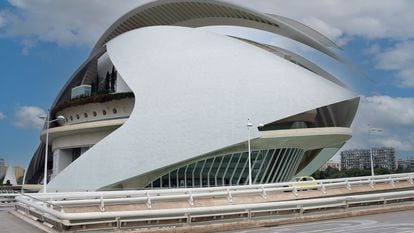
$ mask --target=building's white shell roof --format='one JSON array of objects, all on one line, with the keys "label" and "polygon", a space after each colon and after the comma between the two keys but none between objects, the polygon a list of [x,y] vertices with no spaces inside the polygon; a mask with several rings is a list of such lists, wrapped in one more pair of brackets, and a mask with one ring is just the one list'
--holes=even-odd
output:
[{"label": "building's white shell roof", "polygon": [[336,54],[331,48],[340,48],[335,43],[320,33],[294,20],[281,16],[269,14],[265,14],[233,4],[214,0],[157,0],[138,7],[125,14],[112,24],[102,35],[98,40],[93,49],[88,60],[78,69],[65,85],[57,97],[53,105],[58,104],[69,89],[79,79],[78,74],[94,60],[96,56],[102,54],[106,43],[117,36],[134,29],[152,26],[165,25],[173,25],[191,27],[196,27],[220,25],[239,26],[258,29],[281,35],[309,46],[331,57],[344,64],[356,72],[365,76],[363,72]]},{"label": "building's white shell roof", "polygon": [[[246,123],[248,117],[255,123],[268,123],[323,106],[351,99],[356,97],[353,93],[334,83],[267,51],[237,39],[193,28],[166,26],[156,26],[137,29],[124,33],[108,42],[107,47],[108,54],[120,74],[135,94],[135,104],[133,112],[125,124],[94,146],[60,173],[48,186],[48,190],[62,190],[95,189],[184,160],[245,141],[247,137]],[[253,138],[259,138],[260,134],[255,127],[252,131]]]},{"label": "building's white shell roof", "polygon": [[294,20],[281,16],[264,14],[247,8],[224,2],[212,0],[164,0],[151,2],[138,7],[125,14],[110,26],[100,38],[92,51],[92,54],[98,50],[107,42],[119,35],[133,29],[151,26],[162,25],[174,25],[192,27],[196,27],[218,25],[223,25],[240,26],[259,29],[281,35],[292,39],[314,48],[338,60],[344,61],[327,47],[332,47],[339,48],[336,44],[320,33]]}]

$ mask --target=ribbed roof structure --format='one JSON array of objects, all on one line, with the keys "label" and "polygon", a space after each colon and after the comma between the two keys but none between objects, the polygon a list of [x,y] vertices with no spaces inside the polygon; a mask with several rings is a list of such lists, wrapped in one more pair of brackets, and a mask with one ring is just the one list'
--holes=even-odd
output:
[{"label": "ribbed roof structure", "polygon": [[264,14],[259,12],[235,5],[218,1],[210,0],[166,0],[152,2],[141,6],[134,9],[123,16],[110,26],[100,38],[91,53],[93,53],[107,42],[119,35],[131,30],[149,26],[166,25],[170,25],[194,27],[221,25],[240,26],[258,29],[278,34],[305,44],[322,52],[338,60],[342,61],[329,47],[339,48],[336,44],[320,33],[296,21],[281,16]]}]

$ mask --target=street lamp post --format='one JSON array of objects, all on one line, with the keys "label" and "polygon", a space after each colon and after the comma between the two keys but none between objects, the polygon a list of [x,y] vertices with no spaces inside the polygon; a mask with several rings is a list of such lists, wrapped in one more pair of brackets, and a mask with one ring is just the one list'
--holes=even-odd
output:
[{"label": "street lamp post", "polygon": [[48,110],[47,115],[46,117],[39,117],[42,118],[46,118],[45,125],[46,123],[46,139],[45,146],[46,146],[45,151],[45,155],[44,174],[44,187],[43,192],[46,193],[47,191],[47,174],[48,168],[47,170],[48,156],[48,151],[49,133],[49,127],[50,123],[57,121],[65,121],[65,117],[61,116],[59,116],[55,119],[54,120],[50,120],[50,110]]},{"label": "street lamp post", "polygon": [[[371,145],[370,148],[370,157],[371,173],[372,178],[375,175],[374,172],[373,155],[373,149]],[[371,128],[369,127],[368,129],[369,139],[372,132],[378,132],[378,133],[382,132],[382,129],[378,128]]]},{"label": "street lamp post", "polygon": [[[254,127],[253,126],[253,125],[250,121],[250,119],[249,118],[247,123],[248,133],[248,170],[249,174],[248,175],[249,185],[252,185],[252,175],[251,158],[251,145],[250,140],[251,142],[251,137],[250,128]],[[260,127],[263,127],[263,124],[259,124],[256,126]]]},{"label": "street lamp post", "polygon": [[251,162],[251,147],[250,143],[251,139],[250,129],[253,125],[250,121],[250,119],[248,119],[247,127],[248,129],[248,170],[249,174],[248,175],[249,185],[252,185],[252,179]]}]

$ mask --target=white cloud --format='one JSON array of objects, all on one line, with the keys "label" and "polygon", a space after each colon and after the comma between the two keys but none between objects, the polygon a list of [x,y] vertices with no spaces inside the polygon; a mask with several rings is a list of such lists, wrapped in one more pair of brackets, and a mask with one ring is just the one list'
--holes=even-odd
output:
[{"label": "white cloud", "polygon": [[413,64],[414,59],[414,55],[412,53],[414,50],[414,42],[412,41],[408,41],[410,42],[399,43],[383,52],[379,53],[378,58],[378,62],[377,66],[382,69],[390,70],[394,70],[399,69],[402,67],[407,67]]},{"label": "white cloud", "polygon": [[24,39],[21,41],[21,45],[23,46],[22,50],[22,54],[24,55],[28,55],[31,48],[33,48],[35,45],[35,41],[26,39]]},{"label": "white cloud", "polygon": [[[409,0],[378,1],[374,0],[359,1],[355,0],[349,1],[335,0],[327,1],[323,0],[303,1],[294,0],[290,1],[278,0],[226,0],[261,11],[286,16],[300,21],[319,30],[338,43],[346,43],[346,34],[359,36],[367,38],[390,38],[405,39],[414,37],[414,28],[411,24],[414,20],[414,2]],[[126,0],[122,1],[114,0],[79,0],[63,1],[41,0],[36,1],[28,0],[8,0],[13,8],[0,11],[0,29],[3,24],[3,34],[14,37],[21,37],[37,41],[53,42],[63,46],[80,45],[91,46],[111,23],[132,8],[151,0]]]},{"label": "white cloud", "polygon": [[414,62],[414,41],[411,40],[398,43],[384,51],[378,51],[375,57],[376,63],[376,68],[391,71],[395,71],[398,84],[403,87],[414,87],[414,70],[413,66]]},{"label": "white cloud", "polygon": [[0,113],[0,120],[2,120],[6,118],[6,117],[1,111]]},{"label": "white cloud", "polygon": [[4,35],[12,37],[20,37],[27,41],[32,40],[32,44],[38,41],[48,42],[52,42],[62,46],[89,46],[93,45],[106,28],[119,17],[126,12],[143,1],[127,0],[121,1],[113,1],[90,0],[86,1],[80,0],[63,1],[41,0],[37,1],[27,0],[8,0],[12,6],[11,9],[5,9],[0,12],[0,25],[8,25],[2,29]]},{"label": "white cloud", "polygon": [[363,52],[364,55],[375,55],[381,52],[382,49],[380,45],[378,44],[374,44],[364,49]]},{"label": "white cloud", "polygon": [[[376,96],[366,97],[362,96],[359,108],[352,127],[353,133],[353,137],[345,145],[341,150],[356,148],[383,147],[394,147],[398,151],[414,151],[414,98],[402,98],[398,97],[394,98],[389,96]],[[377,128],[382,129],[382,132],[374,132],[368,133],[369,128]],[[338,158],[339,154],[338,152],[335,158]]]},{"label": "white cloud", "polygon": [[[414,20],[414,14],[412,14],[414,7],[414,2],[409,0],[380,1],[374,0],[366,0],[362,1],[356,0],[350,0],[346,1],[338,0],[332,0],[328,1],[324,0],[303,1],[295,0],[288,1],[280,0],[227,0],[227,1],[247,6],[264,12],[282,15],[295,19],[301,22],[325,33],[333,40],[337,39],[338,32],[342,32],[354,36],[360,36],[365,38],[374,39],[390,38],[399,39],[414,38],[414,28],[411,24]],[[319,23],[312,22],[311,18],[317,18]],[[331,30],[326,30],[327,24]]]},{"label": "white cloud", "polygon": [[2,12],[0,10],[0,29],[6,25],[7,20],[6,19],[6,15]]},{"label": "white cloud", "polygon": [[310,17],[302,20],[310,27],[316,30],[337,43],[339,46],[344,45],[347,41],[347,39],[345,39],[344,32],[338,28],[334,27],[326,22],[314,17]]},{"label": "white cloud", "polygon": [[15,114],[15,118],[12,123],[15,127],[19,128],[28,129],[40,129],[43,127],[44,123],[44,119],[38,118],[41,116],[45,116],[46,112],[42,109],[40,107],[34,106],[23,106],[18,108]]}]

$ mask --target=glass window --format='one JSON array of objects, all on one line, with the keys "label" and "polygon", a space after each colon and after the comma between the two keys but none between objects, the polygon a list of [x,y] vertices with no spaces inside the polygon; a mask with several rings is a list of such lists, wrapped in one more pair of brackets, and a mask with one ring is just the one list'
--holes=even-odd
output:
[{"label": "glass window", "polygon": [[161,187],[160,184],[160,179],[155,180],[152,184],[152,185],[154,188],[158,188]]},{"label": "glass window", "polygon": [[246,181],[248,174],[248,154],[249,153],[245,152],[243,153],[242,153],[239,163],[236,169],[232,180],[232,184],[238,184],[236,185],[242,184]]},{"label": "glass window", "polygon": [[228,185],[230,184],[230,180],[237,165],[237,163],[240,157],[240,154],[238,153],[233,155],[228,167],[227,170],[224,175],[223,184]]},{"label": "glass window", "polygon": [[115,108],[113,108],[112,112],[113,110],[113,114],[117,114],[117,109]]},{"label": "glass window", "polygon": [[171,172],[170,175],[170,187],[175,188],[173,187],[177,187],[177,170],[175,170]]},{"label": "glass window", "polygon": [[193,172],[194,182],[193,187],[200,187],[200,174],[203,167],[205,163],[205,160],[201,160],[203,161],[198,161]]},{"label": "glass window", "polygon": [[178,169],[178,175],[177,173],[178,179],[178,186],[181,187],[185,187],[185,173],[184,175],[187,166],[184,166]]},{"label": "glass window", "polygon": [[193,172],[195,165],[195,163],[193,163],[189,165],[186,172],[186,187],[193,187]]},{"label": "glass window", "polygon": [[286,148],[288,149],[282,149],[282,150],[277,161],[277,165],[269,178],[269,181],[267,182],[281,182],[281,179],[285,173],[284,168],[286,168],[287,164],[289,161],[289,154],[290,156],[292,149],[290,148]]},{"label": "glass window", "polygon": [[268,151],[267,154],[264,159],[259,170],[260,170],[257,176],[255,184],[256,183],[264,183],[266,179],[265,180],[264,175],[266,171],[271,169],[272,166],[271,166],[270,162],[274,155],[275,153],[276,155],[279,151],[280,150],[276,150],[272,149]]},{"label": "glass window", "polygon": [[212,166],[212,165],[214,158],[210,158],[208,159],[207,159],[203,169],[202,171],[201,178],[202,182],[201,182],[203,187],[208,187],[208,175],[210,171],[210,169]]},{"label": "glass window", "polygon": [[252,151],[251,154],[251,163],[252,179],[252,183],[255,183],[253,182],[255,177],[257,176],[258,171],[257,167],[255,170],[255,163],[257,158],[259,154],[259,151]]},{"label": "glass window", "polygon": [[81,153],[81,149],[79,148],[73,148],[72,151],[72,162],[76,160],[76,159],[80,157]]},{"label": "glass window", "polygon": [[230,154],[226,154],[228,155],[225,155],[221,164],[219,168],[218,169],[216,177],[216,185],[218,186],[223,185],[223,176],[225,172],[230,160],[232,155]]},{"label": "glass window", "polygon": [[93,116],[96,117],[97,116],[97,112],[95,111],[93,111]]},{"label": "glass window", "polygon": [[284,157],[283,156],[286,150],[286,149],[277,150],[275,154],[271,157],[270,161],[270,165],[263,177],[263,183],[267,183],[270,182],[275,175],[276,171],[277,171],[279,166],[280,166],[281,160],[283,160]]},{"label": "glass window", "polygon": [[102,114],[105,115],[107,114],[106,110],[102,110]]},{"label": "glass window", "polygon": [[163,176],[162,175],[161,184],[163,188],[167,188],[170,187],[169,180],[169,174],[167,174]]},{"label": "glass window", "polygon": [[223,156],[218,156],[214,158],[214,161],[211,167],[211,170],[209,174],[209,185],[211,186],[215,186],[216,184],[215,180],[215,176],[219,167],[220,167]]}]

